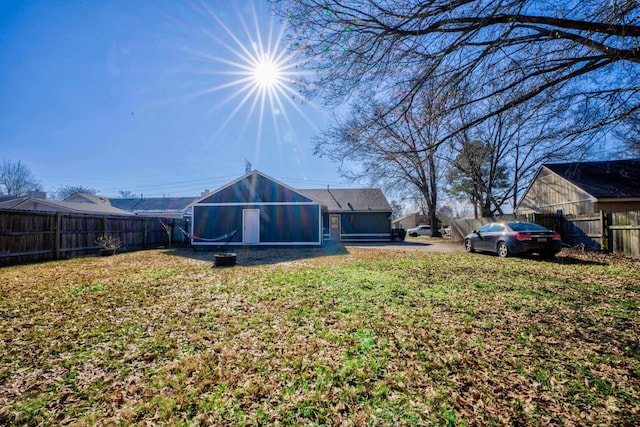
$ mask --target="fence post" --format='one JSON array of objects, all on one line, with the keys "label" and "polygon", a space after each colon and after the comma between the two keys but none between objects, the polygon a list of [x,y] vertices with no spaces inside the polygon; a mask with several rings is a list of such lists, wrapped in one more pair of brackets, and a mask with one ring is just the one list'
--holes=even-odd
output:
[{"label": "fence post", "polygon": [[144,228],[143,237],[143,248],[147,249],[147,235],[148,237],[147,230],[148,230],[147,227],[148,221],[146,217],[145,217],[143,221]]},{"label": "fence post", "polygon": [[600,245],[603,251],[609,251],[609,219],[607,214],[602,210],[600,210],[600,223],[601,227],[600,234],[601,236],[600,241]]},{"label": "fence post", "polygon": [[54,240],[54,256],[55,260],[60,259],[61,245],[61,213],[56,211],[55,217]]}]

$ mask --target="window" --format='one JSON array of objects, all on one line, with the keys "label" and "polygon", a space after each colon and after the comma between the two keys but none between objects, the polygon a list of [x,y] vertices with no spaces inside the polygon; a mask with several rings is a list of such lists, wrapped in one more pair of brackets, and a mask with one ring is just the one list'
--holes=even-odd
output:
[{"label": "window", "polygon": [[484,225],[478,229],[478,233],[485,233],[490,231],[492,224],[486,224]]},{"label": "window", "polygon": [[490,231],[499,233],[504,232],[505,228],[502,224],[493,223]]}]

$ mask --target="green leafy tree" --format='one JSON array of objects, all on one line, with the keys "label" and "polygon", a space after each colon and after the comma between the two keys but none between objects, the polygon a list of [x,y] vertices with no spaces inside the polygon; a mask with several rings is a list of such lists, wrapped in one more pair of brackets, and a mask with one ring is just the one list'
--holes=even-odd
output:
[{"label": "green leafy tree", "polygon": [[451,163],[451,167],[447,174],[447,180],[449,184],[448,192],[457,197],[468,199],[474,207],[474,216],[491,217],[496,212],[502,214],[501,206],[504,200],[497,199],[494,195],[495,190],[504,187],[508,184],[508,176],[506,167],[497,163],[494,155],[492,146],[477,140],[470,140],[463,143],[457,155]]}]

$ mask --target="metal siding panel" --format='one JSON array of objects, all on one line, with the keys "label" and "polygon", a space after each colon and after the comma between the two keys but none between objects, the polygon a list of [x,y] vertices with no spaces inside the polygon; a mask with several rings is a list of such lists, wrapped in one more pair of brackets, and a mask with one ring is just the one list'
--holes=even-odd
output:
[{"label": "metal siding panel", "polygon": [[240,241],[241,237],[242,223],[242,208],[234,206],[199,206],[195,205],[193,213],[193,235],[205,239],[212,239],[234,230],[238,230],[232,241]]},{"label": "metal siding panel", "polygon": [[270,206],[261,206],[261,236],[260,238],[262,242],[317,242],[319,238],[319,210],[317,205],[272,205]]},{"label": "metal siding panel", "polygon": [[391,228],[390,213],[356,213],[352,214],[342,214],[342,234],[365,234],[386,233],[390,233]]},{"label": "metal siding panel", "polygon": [[260,175],[251,175],[243,179],[201,201],[201,203],[231,203],[254,202],[311,202],[309,198],[293,191],[275,182],[265,178]]}]

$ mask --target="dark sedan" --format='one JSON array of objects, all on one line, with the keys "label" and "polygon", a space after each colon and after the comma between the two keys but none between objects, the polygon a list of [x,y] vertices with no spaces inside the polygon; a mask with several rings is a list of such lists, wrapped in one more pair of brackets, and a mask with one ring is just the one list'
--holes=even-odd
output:
[{"label": "dark sedan", "polygon": [[465,237],[464,244],[467,252],[484,251],[497,253],[501,257],[529,253],[537,253],[544,257],[552,257],[562,250],[561,236],[556,232],[547,229],[539,225],[526,222],[498,222],[486,224]]}]

